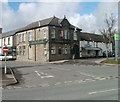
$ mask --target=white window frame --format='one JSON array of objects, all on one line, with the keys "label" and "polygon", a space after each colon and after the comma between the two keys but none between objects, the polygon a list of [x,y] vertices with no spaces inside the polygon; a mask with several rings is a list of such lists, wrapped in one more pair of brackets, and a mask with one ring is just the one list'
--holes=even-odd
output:
[{"label": "white window frame", "polygon": [[68,54],[68,48],[66,46],[64,49],[64,54]]},{"label": "white window frame", "polygon": [[64,39],[67,39],[68,37],[67,31],[68,32],[69,31],[65,30],[64,31]]},{"label": "white window frame", "polygon": [[68,32],[68,39],[70,39],[70,34],[68,30],[67,34]]},{"label": "white window frame", "polygon": [[73,39],[76,40],[77,40],[77,32],[75,30],[73,34]]},{"label": "white window frame", "polygon": [[27,34],[23,33],[23,41],[27,40],[26,39],[26,35]]},{"label": "white window frame", "polygon": [[19,34],[19,42],[22,42],[22,34]]},{"label": "white window frame", "polygon": [[32,35],[33,37],[32,33],[33,32],[28,32],[28,41],[32,41]]},{"label": "white window frame", "polygon": [[57,47],[53,46],[51,48],[51,54],[56,54],[56,48]]},{"label": "white window frame", "polygon": [[51,31],[51,38],[55,38],[55,28],[52,28]]},{"label": "white window frame", "polygon": [[43,38],[46,39],[47,37],[47,29],[43,29]]},{"label": "white window frame", "polygon": [[10,37],[8,37],[8,45],[10,45]]}]

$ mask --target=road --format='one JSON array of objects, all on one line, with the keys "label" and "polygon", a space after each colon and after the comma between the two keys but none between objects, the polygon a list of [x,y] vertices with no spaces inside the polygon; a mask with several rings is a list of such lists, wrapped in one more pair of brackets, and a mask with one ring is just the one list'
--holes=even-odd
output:
[{"label": "road", "polygon": [[16,74],[16,77],[19,79],[20,83],[12,86],[8,86],[4,89],[3,90],[3,99],[7,100],[8,99],[14,100],[18,99],[22,99],[22,100],[26,99],[33,100],[45,100],[49,99],[66,100],[70,99],[71,100],[98,100],[96,99],[105,100],[117,100],[118,98],[118,66],[116,65],[108,66],[110,65],[97,64],[93,62],[98,59],[86,59],[84,60],[79,60],[68,63],[58,64],[44,64],[28,62],[8,61],[8,66],[13,67]]},{"label": "road", "polygon": [[3,90],[3,100],[35,100],[118,100],[118,87],[117,80],[113,79],[111,80],[94,81],[90,82],[77,83],[66,85],[59,85],[53,86],[41,87],[20,89],[8,90]]}]

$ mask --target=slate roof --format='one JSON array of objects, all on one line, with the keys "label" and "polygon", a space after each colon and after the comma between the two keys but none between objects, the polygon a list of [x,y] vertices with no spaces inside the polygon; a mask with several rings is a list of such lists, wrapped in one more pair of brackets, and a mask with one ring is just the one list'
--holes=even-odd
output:
[{"label": "slate roof", "polygon": [[85,41],[83,40],[89,41],[102,42],[109,42],[108,39],[104,38],[104,36],[102,35],[94,34],[92,33],[82,32],[81,31],[80,36],[81,41]]},{"label": "slate roof", "polygon": [[[34,22],[24,27],[14,30],[12,30],[8,32],[2,33],[3,37],[5,37],[13,35],[18,32],[24,31],[27,30],[36,28],[45,26],[49,25],[56,26],[61,26],[61,22],[65,19],[67,18],[61,19],[58,18],[54,16],[46,19],[45,19]],[[72,29],[76,29],[74,28],[76,27],[70,24],[70,28]],[[79,30],[82,30],[78,28],[76,28]]]}]

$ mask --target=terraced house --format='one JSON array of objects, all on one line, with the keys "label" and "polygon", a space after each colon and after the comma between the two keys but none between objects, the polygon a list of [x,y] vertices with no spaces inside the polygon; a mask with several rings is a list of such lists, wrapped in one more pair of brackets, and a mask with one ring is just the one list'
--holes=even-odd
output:
[{"label": "terraced house", "polygon": [[49,61],[65,59],[69,59],[73,57],[73,54],[75,58],[79,57],[79,43],[80,39],[79,36],[81,29],[78,28],[70,24],[68,20],[67,20],[65,16],[63,19],[60,19],[54,16],[55,17],[53,17],[35,22],[32,23],[25,27],[24,27],[15,34],[16,40],[17,56],[17,60],[23,60],[40,61]]}]

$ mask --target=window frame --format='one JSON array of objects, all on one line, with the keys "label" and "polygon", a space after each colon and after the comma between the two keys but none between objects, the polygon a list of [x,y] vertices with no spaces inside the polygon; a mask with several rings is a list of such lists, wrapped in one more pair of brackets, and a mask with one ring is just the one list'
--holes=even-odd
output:
[{"label": "window frame", "polygon": [[56,30],[55,32],[55,28],[52,28],[50,32],[51,34],[51,38],[55,38],[56,37],[55,34]]},{"label": "window frame", "polygon": [[51,54],[54,54],[52,55],[56,54],[56,46],[51,46]]},{"label": "window frame", "polygon": [[75,30],[73,33],[73,40],[78,40],[77,36],[77,32]]},{"label": "window frame", "polygon": [[28,32],[28,41],[32,41],[33,33],[32,32]]}]

